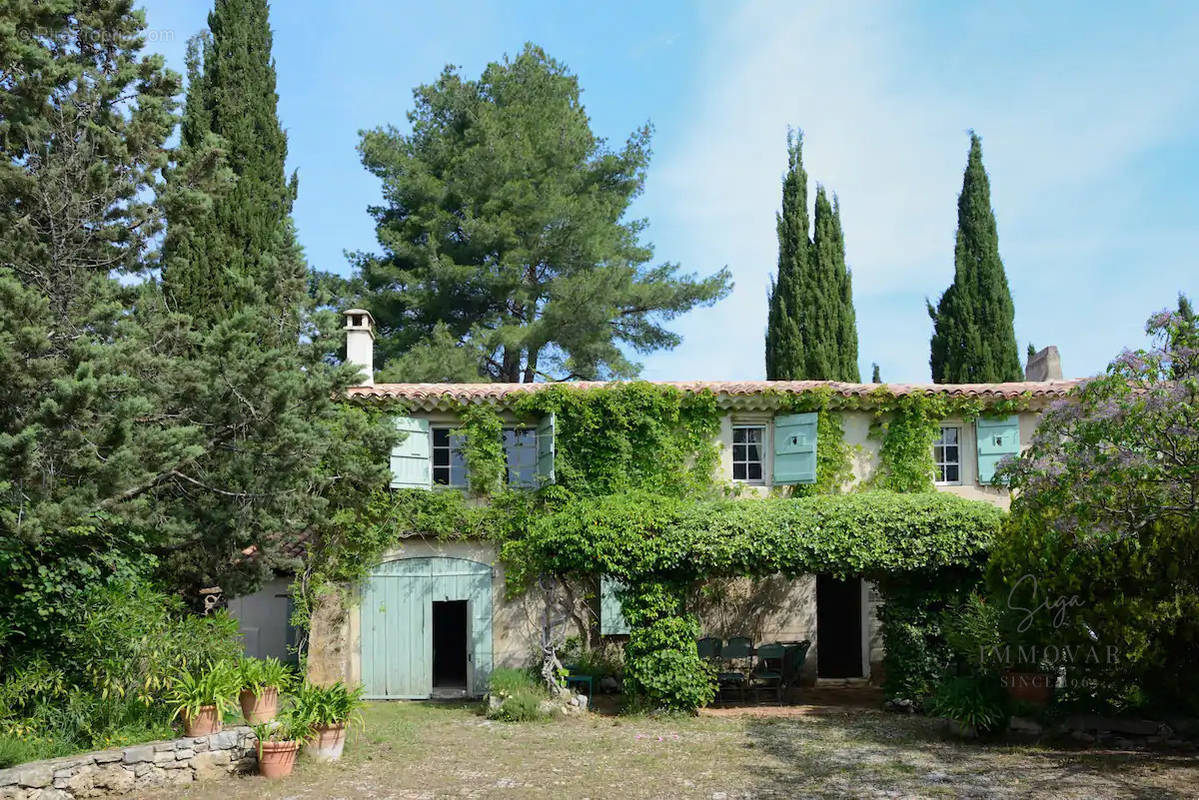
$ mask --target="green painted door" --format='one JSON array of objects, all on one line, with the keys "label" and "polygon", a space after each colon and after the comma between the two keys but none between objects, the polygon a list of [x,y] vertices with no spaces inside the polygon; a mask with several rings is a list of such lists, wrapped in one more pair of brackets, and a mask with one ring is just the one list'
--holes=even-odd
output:
[{"label": "green painted door", "polygon": [[444,557],[425,557],[386,562],[373,570],[363,589],[361,620],[361,651],[362,677],[366,697],[374,699],[410,699],[429,698],[432,694],[432,605],[433,601],[466,600],[468,604],[469,665],[468,678],[473,694],[485,694],[492,666],[492,573],[489,565],[464,559]]}]

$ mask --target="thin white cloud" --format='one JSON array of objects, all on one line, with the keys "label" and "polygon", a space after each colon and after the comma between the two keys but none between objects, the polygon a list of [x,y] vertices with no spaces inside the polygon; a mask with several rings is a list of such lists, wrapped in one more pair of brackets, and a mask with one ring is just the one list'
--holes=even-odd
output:
[{"label": "thin white cloud", "polygon": [[[651,357],[646,377],[760,378],[766,292],[776,259],[775,222],[787,124],[803,127],[811,196],[818,180],[840,195],[848,256],[854,275],[864,376],[871,360],[880,361],[888,380],[926,380],[929,330],[922,297],[936,298],[951,279],[956,204],[971,126],[981,132],[999,225],[1001,249],[1015,296],[1019,342],[1060,345],[1068,372],[1094,373],[1124,344],[1135,344],[1144,318],[1183,288],[1195,292],[1193,230],[1141,232],[1121,224],[1139,198],[1135,164],[1155,148],[1178,139],[1198,139],[1196,85],[1177,77],[1199,72],[1199,57],[1189,45],[1199,28],[1192,18],[1111,48],[1106,41],[1066,41],[1053,49],[1004,39],[1020,28],[1011,18],[968,17],[957,30],[928,32],[893,8],[755,2],[713,22],[702,63],[686,91],[693,100],[688,118],[659,122],[659,154],[642,207],[653,221],[659,253],[700,271],[728,263],[738,284],[734,295],[712,309],[694,312],[677,325],[685,340],[677,352]],[[1139,244],[1134,261],[1113,260],[1113,252]]]}]

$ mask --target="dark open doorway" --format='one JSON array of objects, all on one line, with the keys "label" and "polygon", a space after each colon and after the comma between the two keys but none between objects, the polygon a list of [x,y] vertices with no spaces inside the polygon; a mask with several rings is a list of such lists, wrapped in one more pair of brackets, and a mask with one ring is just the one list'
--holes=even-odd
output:
[{"label": "dark open doorway", "polygon": [[433,669],[433,689],[467,691],[468,657],[467,600],[433,602]]},{"label": "dark open doorway", "polygon": [[862,678],[861,580],[857,578],[840,580],[827,575],[818,575],[817,580],[817,672],[819,678]]}]

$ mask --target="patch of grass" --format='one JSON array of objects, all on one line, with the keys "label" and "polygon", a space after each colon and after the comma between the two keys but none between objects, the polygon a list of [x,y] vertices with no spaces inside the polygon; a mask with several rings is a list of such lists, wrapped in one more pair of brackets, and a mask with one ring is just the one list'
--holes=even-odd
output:
[{"label": "patch of grass", "polygon": [[199,800],[273,800],[351,796],[365,800],[418,797],[604,798],[620,787],[620,800],[647,800],[665,797],[708,800],[718,792],[732,797],[1028,797],[1199,797],[1199,762],[1189,755],[1148,752],[1115,755],[1040,747],[967,744],[941,737],[939,720],[862,710],[818,716],[760,717],[730,715],[606,717],[591,714],[565,718],[552,725],[498,724],[482,719],[475,705],[442,703],[389,702],[368,704],[364,733],[351,735],[343,762],[322,765],[301,760],[292,779],[275,783],[236,777],[166,789],[145,797]]},{"label": "patch of grass", "polygon": [[488,718],[509,722],[529,722],[543,720],[547,717],[540,709],[541,703],[549,698],[549,694],[539,681],[529,670],[501,668],[493,672],[489,684],[490,694],[501,701],[498,707],[488,709]]},{"label": "patch of grass", "polygon": [[64,743],[48,739],[17,735],[9,733],[0,733],[0,770],[28,762],[54,758],[72,753],[76,749]]},{"label": "patch of grass", "polygon": [[31,705],[24,715],[6,720],[4,733],[0,735],[0,768],[18,764],[96,750],[110,749],[157,740],[174,738],[177,734],[170,722],[168,710],[160,704],[147,706],[137,700],[106,698],[74,691],[62,696]]}]

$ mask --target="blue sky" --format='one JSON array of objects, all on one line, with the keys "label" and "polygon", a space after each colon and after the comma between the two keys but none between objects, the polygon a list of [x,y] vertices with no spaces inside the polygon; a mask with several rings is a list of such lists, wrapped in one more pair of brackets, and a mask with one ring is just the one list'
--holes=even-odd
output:
[{"label": "blue sky", "polygon": [[[854,283],[863,378],[876,360],[888,381],[927,381],[930,323],[923,300],[936,299],[952,279],[956,205],[971,127],[981,134],[1021,346],[1058,344],[1067,376],[1093,375],[1124,347],[1143,344],[1143,320],[1184,291],[1199,300],[1199,8],[1194,4],[1054,3],[561,2],[424,2],[276,0],[272,11],[281,119],[289,135],[289,163],[301,176],[295,219],[309,260],[316,268],[347,272],[346,250],[375,249],[374,229],[365,207],[380,200],[378,182],[362,169],[355,150],[359,130],[389,123],[405,128],[413,86],[432,81],[449,62],[476,78],[485,64],[534,41],[578,74],[594,130],[616,144],[647,119],[655,125],[654,154],[646,189],[632,213],[648,218],[657,258],[705,274],[728,264],[737,286],[730,298],[674,322],[684,342],[675,350],[642,358],[649,379],[751,379],[763,377],[762,345],[769,278],[776,264],[775,223],[788,124],[803,128],[811,196],[817,180],[839,196]],[[181,72],[185,39],[204,26],[210,3],[203,0],[146,0],[150,45]]]}]

